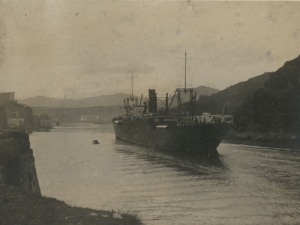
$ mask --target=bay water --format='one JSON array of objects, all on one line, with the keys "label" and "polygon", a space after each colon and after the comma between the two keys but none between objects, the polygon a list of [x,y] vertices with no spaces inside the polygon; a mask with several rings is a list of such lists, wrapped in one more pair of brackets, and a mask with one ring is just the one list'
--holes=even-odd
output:
[{"label": "bay water", "polygon": [[[42,195],[65,201],[68,205],[136,214],[144,224],[154,225],[175,224],[234,224],[238,225],[249,224],[300,224],[300,151],[293,150],[221,143],[218,149],[219,157],[213,158],[204,158],[198,154],[193,153],[167,152],[115,140],[112,124],[68,124],[57,127],[50,132],[36,132],[30,135],[31,148],[34,152],[36,167]],[[98,140],[100,144],[93,144],[92,140]]]}]

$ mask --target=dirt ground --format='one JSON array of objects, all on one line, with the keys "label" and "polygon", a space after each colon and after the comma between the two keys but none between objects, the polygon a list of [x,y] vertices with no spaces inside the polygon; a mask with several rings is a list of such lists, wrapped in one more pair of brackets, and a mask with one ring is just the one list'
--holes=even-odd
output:
[{"label": "dirt ground", "polygon": [[133,215],[127,214],[119,214],[118,212],[87,209],[89,208],[72,207],[61,201],[51,198],[35,195],[10,185],[0,184],[0,224],[3,225],[57,225],[127,225],[142,225],[140,219]]}]

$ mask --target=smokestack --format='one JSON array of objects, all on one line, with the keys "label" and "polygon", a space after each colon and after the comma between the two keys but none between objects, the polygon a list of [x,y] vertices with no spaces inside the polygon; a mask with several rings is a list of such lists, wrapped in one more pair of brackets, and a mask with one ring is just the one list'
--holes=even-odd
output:
[{"label": "smokestack", "polygon": [[168,106],[168,93],[166,94],[166,98],[165,105],[166,113],[168,113],[168,109],[169,111]]},{"label": "smokestack", "polygon": [[149,89],[149,113],[156,113],[157,111],[157,98],[156,94],[157,95],[155,91],[155,89]]}]

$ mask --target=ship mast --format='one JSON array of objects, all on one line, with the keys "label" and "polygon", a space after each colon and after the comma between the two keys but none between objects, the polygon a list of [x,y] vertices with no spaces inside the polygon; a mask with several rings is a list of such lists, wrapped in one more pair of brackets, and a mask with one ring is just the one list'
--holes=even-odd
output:
[{"label": "ship mast", "polygon": [[187,59],[186,54],[186,50],[185,52],[185,86],[184,91],[186,94],[186,63]]},{"label": "ship mast", "polygon": [[190,103],[185,114],[185,116],[189,109],[189,108],[193,107],[192,110],[192,115],[194,114],[194,110],[195,106],[194,107],[196,100],[196,92],[194,95],[194,89],[192,88],[187,88],[186,85],[187,66],[187,54],[185,50],[185,56],[184,61],[185,59],[184,83],[184,88],[177,88],[174,93],[170,103],[168,106],[168,108],[171,108],[171,106],[176,95],[177,97],[177,107],[183,103],[181,100],[181,93],[183,92],[185,93],[190,92]]},{"label": "ship mast", "polygon": [[133,74],[131,77],[132,85],[131,83],[132,88],[132,92],[131,99],[133,99]]}]

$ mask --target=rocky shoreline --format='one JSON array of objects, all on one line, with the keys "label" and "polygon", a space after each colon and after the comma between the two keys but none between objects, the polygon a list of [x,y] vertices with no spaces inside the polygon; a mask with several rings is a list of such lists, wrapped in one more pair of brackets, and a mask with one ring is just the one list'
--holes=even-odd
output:
[{"label": "rocky shoreline", "polygon": [[120,213],[112,211],[95,210],[91,209],[70,206],[63,202],[55,199],[42,196],[41,193],[34,162],[33,150],[30,148],[29,135],[23,132],[15,131],[0,131],[0,224],[10,225],[19,224],[37,224],[42,225],[46,224],[65,225],[75,224],[86,225],[102,224],[135,225],[143,224],[137,216],[124,213]]},{"label": "rocky shoreline", "polygon": [[294,133],[265,133],[243,132],[230,132],[224,139],[223,141],[229,143],[241,144],[268,147],[284,148],[293,149],[299,149],[300,151],[300,134]]}]

